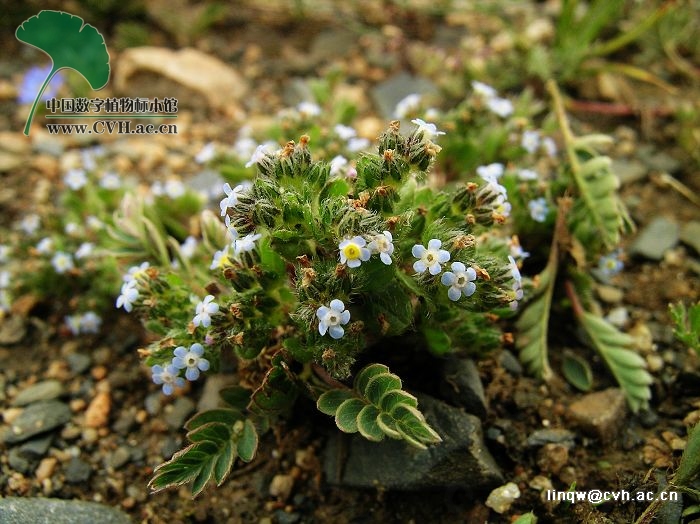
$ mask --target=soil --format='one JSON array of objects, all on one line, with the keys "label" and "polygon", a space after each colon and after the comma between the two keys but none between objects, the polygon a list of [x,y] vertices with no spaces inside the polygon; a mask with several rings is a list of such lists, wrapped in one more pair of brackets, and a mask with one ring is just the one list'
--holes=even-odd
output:
[{"label": "soil", "polygon": [[[165,422],[178,397],[161,397],[162,405],[152,416],[145,408],[145,400],[158,391],[136,352],[148,338],[133,319],[115,312],[106,317],[100,335],[75,339],[64,331],[61,304],[28,303],[23,320],[27,333],[18,344],[0,347],[4,415],[15,395],[37,381],[54,378],[63,383],[75,418],[56,436],[48,455],[58,460],[49,484],[15,470],[9,463],[7,447],[0,458],[0,493],[4,496],[44,496],[95,501],[122,508],[137,522],[288,523],[392,523],[512,522],[512,516],[533,510],[543,522],[631,522],[645,509],[645,503],[556,505],[542,501],[541,492],[529,487],[538,475],[551,480],[554,489],[567,490],[574,481],[578,490],[656,490],[661,480],[677,465],[688,422],[700,420],[700,387],[698,383],[698,358],[673,340],[667,306],[670,302],[696,300],[700,294],[698,254],[680,243],[660,261],[627,258],[624,271],[610,283],[623,294],[620,303],[603,303],[604,312],[620,304],[628,309],[631,319],[628,327],[643,338],[649,332],[654,343],[644,351],[661,357],[651,411],[637,415],[627,414],[619,433],[606,442],[583,433],[571,424],[567,407],[584,396],[559,378],[546,385],[526,375],[514,374],[504,369],[499,351],[478,363],[490,410],[484,425],[485,434],[501,434],[506,438],[486,440],[507,481],[518,483],[522,495],[503,517],[484,505],[489,492],[460,492],[400,493],[329,486],[322,472],[324,441],[334,429],[332,422],[301,402],[292,424],[283,424],[263,438],[257,457],[249,464],[237,468],[222,487],[209,487],[193,501],[186,487],[153,494],[146,488],[155,466],[184,443],[184,431]],[[263,73],[248,67],[247,80],[257,87],[245,104],[261,114],[281,108],[285,81],[294,74],[289,58],[308,51],[308,41],[330,23],[321,17],[308,26],[292,18],[274,25],[254,24],[233,34],[215,29],[196,40],[195,45],[220,56],[247,61],[242,50],[252,41],[261,41]],[[645,177],[621,188],[639,229],[661,214],[681,224],[700,218],[697,206],[673,189]],[[612,117],[594,123],[598,131],[621,135],[633,130],[634,140],[649,142],[681,163],[675,176],[697,195],[700,190],[696,164],[682,155],[666,133],[644,134],[639,121],[625,117]],[[27,152],[25,164],[2,175],[0,223],[5,227],[32,205],[25,192],[48,175],[38,170]],[[563,349],[572,349],[592,362],[596,391],[615,386],[601,362],[580,345],[565,318],[553,328],[552,366],[558,370]],[[556,456],[525,444],[528,434],[546,427],[577,430],[576,444],[562,463],[556,464]],[[231,120],[204,110],[193,110],[191,135],[230,143]],[[108,421],[93,434],[83,425],[85,412],[97,389],[108,390],[111,403]],[[21,123],[8,97],[0,101],[0,130],[21,134]],[[90,480],[73,484],[65,480],[65,468],[74,455],[90,464]],[[406,64],[399,62],[393,69],[357,68],[357,83],[367,89]],[[431,19],[423,14],[419,19],[396,19],[406,38],[426,39],[438,32],[415,29]],[[278,474],[293,481],[288,497],[270,495],[270,485]],[[90,356],[90,365],[82,372],[71,371],[68,356],[77,353]],[[14,74],[36,55],[20,54],[21,63],[2,58],[2,69]],[[118,468],[110,466],[110,458],[120,446],[130,449],[130,459]],[[8,33],[2,37],[2,49],[21,50]],[[203,385],[198,384],[182,394],[197,400]],[[161,44],[175,45],[161,28],[156,29]],[[264,13],[248,9],[250,18],[271,21]],[[348,56],[341,58],[348,67],[362,57]],[[381,25],[370,25],[370,30],[380,34]],[[312,76],[320,71],[313,69],[302,74]]]}]

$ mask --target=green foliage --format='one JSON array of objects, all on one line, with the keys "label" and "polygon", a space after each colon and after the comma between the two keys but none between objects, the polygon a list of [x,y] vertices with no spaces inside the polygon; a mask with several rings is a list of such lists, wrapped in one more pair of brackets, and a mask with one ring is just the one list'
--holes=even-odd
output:
[{"label": "green foliage", "polygon": [[56,72],[64,68],[72,69],[81,74],[94,90],[99,90],[107,84],[110,74],[109,56],[104,39],[96,28],[84,22],[81,18],[64,12],[43,10],[20,25],[15,33],[18,40],[41,50],[52,58],[52,69],[34,101],[23,133],[28,136],[34,112],[43,92]]},{"label": "green foliage", "polygon": [[212,478],[220,486],[229,474],[237,457],[244,462],[250,462],[255,456],[258,445],[258,433],[252,419],[246,418],[241,408],[241,401],[250,393],[240,388],[229,388],[222,391],[221,397],[230,406],[198,413],[186,423],[187,437],[191,444],[174,455],[170,460],[156,468],[154,476],[148,485],[155,491],[192,482],[191,491],[193,496],[197,496]]},{"label": "green foliage", "polygon": [[674,334],[677,339],[688,347],[700,355],[700,301],[687,307],[681,302],[669,305],[669,312],[674,323],[675,323]]},{"label": "green foliage", "polygon": [[427,445],[438,443],[443,439],[429,426],[421,412],[417,409],[418,403],[416,398],[403,390],[401,381],[398,376],[390,373],[389,368],[381,364],[371,364],[362,369],[354,379],[353,390],[345,389],[334,389],[326,391],[318,398],[317,406],[320,411],[335,418],[336,424],[341,431],[348,433],[359,433],[369,441],[382,441],[386,435],[394,439],[404,440],[416,448],[426,449]]},{"label": "green foliage", "polygon": [[595,314],[585,311],[578,317],[593,346],[600,354],[625,394],[629,405],[633,412],[648,408],[651,397],[651,390],[649,386],[653,383],[653,379],[646,369],[646,363],[644,359],[631,349],[634,343],[633,337],[621,332],[612,325]]},{"label": "green foliage", "polygon": [[680,487],[690,487],[692,482],[700,475],[700,425],[696,425],[689,431],[687,443],[678,468],[673,479],[673,485]]},{"label": "green foliage", "polygon": [[562,372],[567,381],[581,391],[587,392],[592,388],[593,382],[593,377],[591,368],[588,361],[572,353],[568,352],[563,355]]},{"label": "green foliage", "polygon": [[512,524],[535,524],[538,522],[538,518],[535,515],[533,511],[520,515]]}]

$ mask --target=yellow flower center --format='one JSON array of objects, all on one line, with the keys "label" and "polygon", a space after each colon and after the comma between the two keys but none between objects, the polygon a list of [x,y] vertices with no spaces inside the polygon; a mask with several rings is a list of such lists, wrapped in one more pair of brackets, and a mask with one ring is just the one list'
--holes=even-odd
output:
[{"label": "yellow flower center", "polygon": [[360,248],[355,244],[349,244],[343,248],[343,252],[346,258],[350,260],[354,259],[358,259],[360,256]]}]

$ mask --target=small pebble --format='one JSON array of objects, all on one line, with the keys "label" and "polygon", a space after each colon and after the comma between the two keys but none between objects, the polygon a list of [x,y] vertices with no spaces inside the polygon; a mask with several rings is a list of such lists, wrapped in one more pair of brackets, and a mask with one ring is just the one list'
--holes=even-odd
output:
[{"label": "small pebble", "polygon": [[274,476],[270,484],[269,489],[270,495],[284,501],[288,499],[294,486],[294,478],[290,475],[279,474]]},{"label": "small pebble", "polygon": [[85,482],[89,479],[92,473],[92,469],[88,463],[77,457],[72,457],[64,468],[66,482],[74,484]]},{"label": "small pebble", "polygon": [[82,437],[83,441],[87,444],[94,444],[98,440],[99,436],[97,431],[95,428],[87,427],[82,432]]},{"label": "small pebble", "polygon": [[91,375],[95,380],[99,381],[104,379],[107,375],[107,369],[105,366],[99,365],[94,367],[91,371]]},{"label": "small pebble", "polygon": [[87,355],[79,353],[71,353],[66,358],[71,370],[74,374],[79,375],[85,372],[89,367],[91,363],[91,358]]},{"label": "small pebble", "polygon": [[47,380],[45,381],[39,382],[21,391],[14,400],[12,404],[15,406],[24,406],[42,400],[52,400],[62,396],[65,392],[63,385],[58,380]]},{"label": "small pebble", "polygon": [[485,505],[491,508],[497,513],[502,514],[508,511],[512,504],[521,494],[517,484],[510,482],[493,490],[487,498]]},{"label": "small pebble", "polygon": [[107,425],[111,408],[111,398],[109,392],[99,392],[90,403],[85,414],[85,426],[91,428],[100,428]]},{"label": "small pebble", "polygon": [[40,482],[50,478],[53,474],[58,460],[54,457],[47,457],[42,459],[37,468],[35,472],[36,479]]}]

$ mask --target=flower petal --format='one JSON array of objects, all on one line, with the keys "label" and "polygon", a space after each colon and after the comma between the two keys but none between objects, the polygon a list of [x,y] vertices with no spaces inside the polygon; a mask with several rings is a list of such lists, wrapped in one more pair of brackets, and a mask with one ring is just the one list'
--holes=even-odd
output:
[{"label": "flower petal", "polygon": [[208,360],[203,358],[200,358],[197,364],[197,367],[202,371],[206,371],[210,368],[210,364]]},{"label": "flower petal", "polygon": [[442,243],[439,239],[431,239],[428,244],[428,249],[434,250],[438,250],[441,247]]},{"label": "flower petal", "polygon": [[469,281],[475,280],[477,277],[476,272],[473,267],[469,267],[466,271],[467,277]]},{"label": "flower petal", "polygon": [[448,298],[453,301],[458,301],[461,296],[461,292],[460,288],[453,286],[448,289]]},{"label": "flower petal", "polygon": [[417,273],[424,273],[427,268],[426,264],[421,260],[417,260],[419,261],[414,262],[413,267],[414,271]]},{"label": "flower petal", "polygon": [[439,274],[442,268],[441,267],[439,263],[435,263],[430,266],[429,267],[429,271],[432,276]]},{"label": "flower petal", "polygon": [[426,250],[427,249],[423,246],[417,244],[412,247],[412,255],[417,258],[419,258],[423,256]]},{"label": "flower petal", "polygon": [[330,302],[330,308],[340,313],[341,311],[342,313],[345,308],[344,303],[340,300],[339,299],[335,299]]},{"label": "flower petal", "polygon": [[439,263],[445,263],[450,260],[450,254],[448,251],[444,250],[440,250],[439,249],[437,258]]},{"label": "flower petal", "polygon": [[457,272],[465,272],[466,268],[464,264],[460,262],[453,262],[451,265],[452,271]]},{"label": "flower petal", "polygon": [[371,253],[369,249],[362,247],[360,251],[360,260],[365,261],[369,260],[371,256]]},{"label": "flower petal", "polygon": [[329,332],[332,338],[335,339],[340,339],[344,334],[344,330],[340,325],[330,326]]},{"label": "flower petal", "polygon": [[190,352],[194,353],[196,356],[200,357],[203,355],[204,351],[202,344],[198,343],[193,343],[190,348]]},{"label": "flower petal", "polygon": [[321,336],[324,336],[326,333],[328,329],[328,325],[324,322],[320,322],[319,325],[319,332]]},{"label": "flower petal", "polygon": [[350,319],[350,312],[347,310],[346,310],[342,312],[340,319],[340,324],[344,324],[343,325],[348,323]]},{"label": "flower petal", "polygon": [[362,264],[361,263],[360,259],[353,259],[347,261],[347,266],[351,268],[355,268],[360,266]]},{"label": "flower petal", "polygon": [[386,265],[391,265],[392,261],[389,254],[390,253],[384,252],[380,254],[380,258],[382,262]]},{"label": "flower petal", "polygon": [[467,297],[471,296],[476,290],[476,285],[472,282],[468,282],[465,287],[462,288],[462,290],[463,294]]},{"label": "flower petal", "polygon": [[446,286],[451,286],[455,283],[456,277],[454,273],[448,271],[443,274],[441,278],[441,283]]},{"label": "flower petal", "polygon": [[195,367],[190,367],[185,371],[185,376],[187,380],[194,381],[198,379],[200,374],[199,370]]},{"label": "flower petal", "polygon": [[328,314],[329,310],[330,309],[326,306],[322,306],[317,309],[316,315],[319,320],[321,320]]}]

